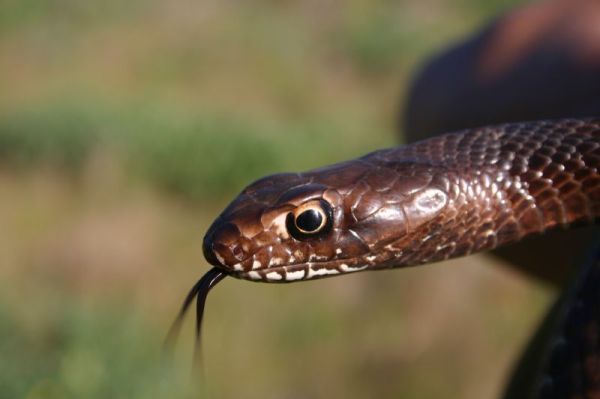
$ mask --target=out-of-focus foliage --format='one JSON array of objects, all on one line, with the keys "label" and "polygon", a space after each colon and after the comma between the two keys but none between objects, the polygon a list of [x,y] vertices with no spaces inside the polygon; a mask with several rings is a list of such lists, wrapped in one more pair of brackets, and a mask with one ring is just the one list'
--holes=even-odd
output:
[{"label": "out-of-focus foliage", "polygon": [[[140,172],[153,183],[196,198],[220,196],[269,171],[311,166],[352,156],[391,142],[397,102],[409,72],[419,58],[476,22],[482,15],[498,9],[469,3],[457,7],[439,1],[423,2],[281,2],[166,2],[136,0],[132,2],[10,1],[3,5],[0,82],[4,88],[0,101],[7,108],[0,115],[0,161],[21,167],[49,163],[78,171],[97,147],[116,149],[134,172]],[[331,145],[337,148],[336,157],[327,157]]]},{"label": "out-of-focus foliage", "polygon": [[[190,324],[173,365],[160,361],[160,345],[186,291],[205,270],[200,245],[204,230],[229,199],[249,182],[266,174],[306,169],[354,157],[397,142],[397,115],[412,72],[428,54],[462,37],[516,1],[271,1],[136,0],[132,1],[7,0],[0,11],[0,367],[0,398],[156,398],[197,397],[197,389],[189,384]],[[400,397],[405,398],[482,398],[498,392],[512,360],[548,297],[542,289],[533,290],[509,272],[480,267],[478,259],[449,266],[360,275],[297,285],[269,286],[228,279],[209,298],[205,330],[206,386],[200,391],[226,398]]]},{"label": "out-of-focus foliage", "polygon": [[103,150],[115,155],[123,165],[152,184],[172,191],[203,199],[214,197],[244,184],[250,176],[257,176],[267,168],[276,170],[282,167],[268,137],[255,134],[256,127],[230,117],[206,116],[129,107],[125,109],[100,105],[70,103],[26,109],[0,119],[0,156],[3,162],[19,168],[29,168],[45,164],[54,164],[69,173],[81,173],[86,162],[94,151]]},{"label": "out-of-focus foliage", "polygon": [[[0,386],[3,398],[14,398],[23,397],[41,399],[95,397],[103,398],[154,397],[192,397],[186,379],[189,369],[168,369],[160,354],[163,336],[160,330],[151,328],[136,315],[122,313],[118,302],[103,309],[92,309],[70,303],[65,299],[62,305],[51,318],[36,312],[42,321],[26,320],[5,308],[0,309],[0,333],[3,338],[0,344],[0,348],[4,361],[0,363]],[[31,330],[34,323],[44,323],[41,335]],[[19,360],[10,362],[6,359]]]},{"label": "out-of-focus foliage", "polygon": [[[267,173],[314,165],[326,158],[331,147],[336,146],[334,133],[343,129],[332,122],[322,121],[293,121],[288,125],[256,120],[233,113],[184,113],[171,108],[163,109],[151,106],[131,105],[127,107],[108,106],[103,103],[76,102],[72,101],[59,104],[42,104],[0,116],[0,160],[6,166],[20,169],[46,165],[58,167],[70,174],[79,174],[94,151],[108,151],[134,174],[159,187],[199,200],[211,199],[230,192]],[[345,154],[361,153],[360,143],[347,142],[337,146],[339,152],[330,158],[341,160]],[[376,140],[366,148],[373,147],[383,140]]]}]

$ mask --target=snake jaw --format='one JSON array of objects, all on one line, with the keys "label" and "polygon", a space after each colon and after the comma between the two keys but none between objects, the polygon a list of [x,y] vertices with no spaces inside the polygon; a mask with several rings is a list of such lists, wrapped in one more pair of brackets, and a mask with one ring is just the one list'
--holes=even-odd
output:
[{"label": "snake jaw", "polygon": [[264,269],[245,271],[230,274],[234,277],[247,280],[276,283],[284,283],[307,280],[317,279],[366,270],[371,264],[361,259],[343,259],[326,262],[318,263],[310,262],[272,267]]}]

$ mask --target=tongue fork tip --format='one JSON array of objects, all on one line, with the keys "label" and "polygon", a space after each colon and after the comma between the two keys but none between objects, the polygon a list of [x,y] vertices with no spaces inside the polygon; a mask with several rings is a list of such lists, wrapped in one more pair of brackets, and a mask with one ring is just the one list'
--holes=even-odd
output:
[{"label": "tongue fork tip", "polygon": [[194,299],[197,299],[196,318],[196,328],[195,359],[199,359],[200,347],[201,329],[204,310],[207,296],[210,290],[219,282],[228,275],[217,267],[213,267],[198,280],[187,295],[181,308],[176,318],[170,328],[163,346],[165,353],[170,356],[173,352],[175,344],[181,329],[182,324],[186,314]]}]

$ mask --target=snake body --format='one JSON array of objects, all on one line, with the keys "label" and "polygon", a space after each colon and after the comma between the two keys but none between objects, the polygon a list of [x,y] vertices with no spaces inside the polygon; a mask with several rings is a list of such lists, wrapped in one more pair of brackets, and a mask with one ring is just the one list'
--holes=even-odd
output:
[{"label": "snake body", "polygon": [[[166,342],[172,342],[193,299],[197,297],[196,332],[199,340],[204,305],[209,290],[226,276],[265,282],[290,282],[341,275],[357,271],[378,270],[429,263],[491,249],[554,229],[595,223],[600,215],[600,119],[565,119],[561,120],[505,124],[449,133],[405,146],[377,151],[357,159],[301,173],[288,173],[269,176],[250,184],[221,214],[208,229],[203,244],[204,256],[214,266],[190,291]],[[548,325],[530,347],[538,355],[525,357],[507,390],[507,398],[531,398],[600,397],[600,297],[597,289],[600,282],[600,261],[594,259],[580,274],[580,282],[571,286],[548,319]]]},{"label": "snake body", "polygon": [[429,263],[490,249],[559,227],[594,223],[600,214],[600,119],[566,119],[562,120],[506,124],[461,131],[443,135],[405,146],[377,151],[357,159],[301,173],[278,174],[261,179],[250,185],[225,209],[208,230],[203,246],[206,259],[224,273],[238,278],[270,282],[288,282],[339,275],[357,271],[383,269]]},{"label": "snake body", "polygon": [[[531,362],[521,363],[520,367],[527,366],[531,369],[524,374],[529,375],[529,379],[513,379],[505,395],[505,399],[516,398],[553,399],[570,398],[600,398],[600,341],[599,337],[600,317],[600,296],[597,291],[600,286],[600,253],[596,247],[592,254],[579,271],[574,282],[563,293],[546,318],[545,326],[539,330],[538,334],[537,345],[530,345],[529,351],[534,350],[541,352],[536,365]],[[543,339],[544,332],[550,336]]]}]

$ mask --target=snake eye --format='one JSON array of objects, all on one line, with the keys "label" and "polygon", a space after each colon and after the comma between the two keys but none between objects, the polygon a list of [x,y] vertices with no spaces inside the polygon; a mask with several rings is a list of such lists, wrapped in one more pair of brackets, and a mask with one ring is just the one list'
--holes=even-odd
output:
[{"label": "snake eye", "polygon": [[295,218],[295,224],[298,229],[299,230],[304,233],[314,233],[321,229],[325,220],[326,219],[321,211],[313,208],[308,210],[304,211]]},{"label": "snake eye", "polygon": [[332,213],[331,206],[326,202],[322,200],[312,201],[297,208],[294,212],[290,212],[286,219],[286,226],[290,234],[295,238],[300,240],[326,233],[331,229],[332,221]]}]

